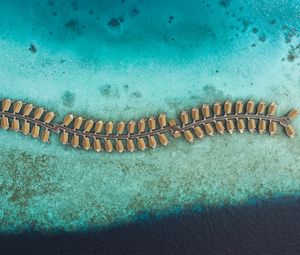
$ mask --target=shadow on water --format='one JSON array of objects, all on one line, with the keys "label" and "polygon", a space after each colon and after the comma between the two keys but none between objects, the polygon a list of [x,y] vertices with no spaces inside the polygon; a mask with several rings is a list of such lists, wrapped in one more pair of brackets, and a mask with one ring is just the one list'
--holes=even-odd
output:
[{"label": "shadow on water", "polygon": [[152,219],[124,225],[105,230],[92,230],[82,233],[68,233],[50,234],[30,233],[1,235],[0,242],[1,254],[231,254],[300,254],[300,197],[282,197],[278,199],[261,201],[251,205],[228,207],[217,209],[207,209],[200,212],[185,211],[179,215],[174,215],[159,219]]}]

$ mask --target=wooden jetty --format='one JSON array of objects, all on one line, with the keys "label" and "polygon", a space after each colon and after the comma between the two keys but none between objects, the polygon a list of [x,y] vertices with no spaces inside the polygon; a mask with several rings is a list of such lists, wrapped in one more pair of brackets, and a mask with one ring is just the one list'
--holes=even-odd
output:
[{"label": "wooden jetty", "polygon": [[104,151],[111,152],[115,151],[121,153],[126,151],[133,152],[137,150],[145,150],[149,148],[155,149],[161,145],[165,146],[169,144],[169,137],[177,138],[182,136],[189,142],[193,142],[197,139],[202,139],[206,136],[212,136],[215,134],[223,134],[227,133],[231,134],[235,131],[242,133],[246,131],[253,132],[257,132],[260,134],[268,133],[273,136],[279,133],[277,129],[279,125],[283,127],[288,137],[293,138],[296,133],[291,123],[299,114],[298,110],[294,109],[289,112],[287,116],[279,117],[275,116],[277,105],[274,103],[268,104],[262,101],[256,105],[252,99],[246,102],[239,100],[235,102],[227,101],[223,103],[217,102],[211,107],[207,104],[180,112],[179,120],[173,119],[168,120],[166,113],[162,113],[157,116],[152,116],[138,120],[122,121],[116,123],[110,121],[86,119],[81,116],[75,116],[72,114],[67,114],[61,123],[54,123],[55,113],[47,110],[41,107],[36,107],[18,100],[1,99],[0,118],[1,128],[29,135],[44,142],[49,143],[51,133],[59,134],[61,143],[86,150],[92,149],[97,152]]}]

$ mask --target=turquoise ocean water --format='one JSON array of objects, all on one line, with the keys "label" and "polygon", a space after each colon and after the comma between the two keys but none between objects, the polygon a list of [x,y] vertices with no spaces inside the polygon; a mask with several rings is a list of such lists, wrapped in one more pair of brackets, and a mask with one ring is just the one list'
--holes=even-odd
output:
[{"label": "turquoise ocean water", "polygon": [[[88,1],[26,1],[0,1],[0,97],[23,100],[56,112],[60,121],[69,112],[91,118],[116,121],[136,119],[165,112],[171,117],[176,117],[180,112],[202,104],[229,99],[252,99],[278,103],[278,115],[286,114],[291,108],[300,107],[300,38],[300,0],[200,1],[144,1],[140,0]],[[160,216],[190,208],[197,210],[208,207],[217,207],[252,203],[260,199],[273,198],[284,195],[300,195],[300,135],[291,141],[283,133],[272,138],[268,135],[248,134],[219,135],[189,144],[182,139],[172,140],[169,146],[143,152],[117,154],[86,152],[61,145],[57,136],[52,136],[50,145],[19,134],[0,130],[0,231],[5,232],[18,232],[26,230],[47,231],[74,231],[92,228],[104,228],[115,224],[134,221],[138,218],[147,218],[148,214]],[[300,119],[293,123],[300,133]]]}]

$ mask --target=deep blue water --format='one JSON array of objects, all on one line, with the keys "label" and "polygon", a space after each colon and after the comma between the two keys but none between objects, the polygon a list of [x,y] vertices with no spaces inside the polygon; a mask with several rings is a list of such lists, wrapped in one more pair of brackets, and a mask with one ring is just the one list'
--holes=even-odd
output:
[{"label": "deep blue water", "polygon": [[96,230],[87,232],[68,234],[61,233],[52,235],[44,235],[36,233],[30,233],[18,235],[2,235],[0,243],[1,254],[130,254],[228,254],[232,255],[247,254],[284,254],[295,255],[300,253],[300,199],[295,197],[283,197],[276,200],[269,200],[258,202],[254,205],[231,207],[227,207],[220,209],[211,209],[200,212],[186,211],[179,215],[174,215],[158,220],[154,218],[132,224],[124,225],[101,231]]}]

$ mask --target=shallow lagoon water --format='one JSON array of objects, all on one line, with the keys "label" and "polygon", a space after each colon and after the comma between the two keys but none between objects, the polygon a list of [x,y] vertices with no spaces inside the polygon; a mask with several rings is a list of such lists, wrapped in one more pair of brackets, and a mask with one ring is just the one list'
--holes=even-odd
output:
[{"label": "shallow lagoon water", "polygon": [[[1,97],[21,99],[57,112],[59,120],[68,112],[105,120],[130,120],[164,112],[174,118],[182,110],[206,103],[228,99],[248,99],[274,101],[278,103],[278,115],[285,114],[293,107],[299,107],[300,98],[299,53],[299,1],[192,1],[188,4],[172,1],[126,1],[25,1],[1,2],[0,47],[2,61],[0,63]],[[273,137],[267,135],[249,134],[219,135],[189,144],[182,140],[172,140],[170,146],[144,152],[117,154],[87,152],[62,146],[55,135],[51,140],[52,144],[48,145],[21,135],[1,130],[0,228],[2,232],[17,232],[25,230],[48,231],[69,231],[106,227],[119,223],[134,221],[154,212],[157,216],[180,212],[183,208],[200,208],[243,204],[266,198],[275,198],[281,195],[298,195],[300,188],[299,162],[300,158],[300,137],[290,140],[283,134]],[[299,119],[294,122],[296,130],[300,130]],[[37,49],[34,53],[31,44]]]}]

